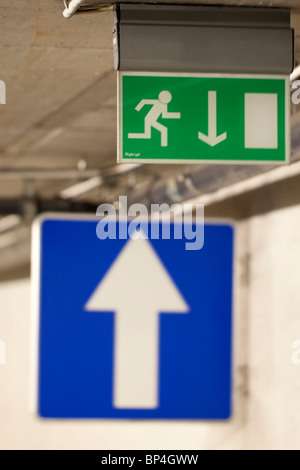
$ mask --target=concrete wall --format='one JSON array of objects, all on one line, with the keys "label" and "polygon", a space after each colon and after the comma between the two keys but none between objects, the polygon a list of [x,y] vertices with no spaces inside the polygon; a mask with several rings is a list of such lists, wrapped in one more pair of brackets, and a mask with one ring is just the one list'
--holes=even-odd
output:
[{"label": "concrete wall", "polygon": [[286,209],[276,210],[265,215],[255,216],[237,224],[236,277],[234,334],[234,416],[230,421],[222,423],[190,422],[76,421],[42,421],[28,413],[29,389],[29,344],[30,288],[28,279],[0,284],[0,339],[5,341],[7,349],[7,365],[0,365],[0,449],[28,448],[55,449],[248,449],[287,449],[300,448],[297,432],[300,426],[300,366],[292,363],[292,342],[300,338],[300,204]]},{"label": "concrete wall", "polygon": [[291,357],[294,350],[291,346],[300,336],[300,205],[251,219],[248,226],[250,262],[249,283],[248,351],[249,375],[249,397],[247,407],[247,447],[281,449],[300,449],[299,433],[300,421],[300,365],[292,364]]}]

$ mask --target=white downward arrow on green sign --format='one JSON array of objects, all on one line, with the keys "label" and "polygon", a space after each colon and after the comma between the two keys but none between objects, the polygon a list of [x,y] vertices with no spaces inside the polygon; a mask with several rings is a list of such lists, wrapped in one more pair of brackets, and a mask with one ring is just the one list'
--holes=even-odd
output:
[{"label": "white downward arrow on green sign", "polygon": [[217,108],[216,91],[209,91],[208,94],[208,135],[203,134],[202,132],[198,132],[198,138],[212,147],[218,144],[223,141],[227,138],[227,132],[222,133],[221,135],[217,136]]}]

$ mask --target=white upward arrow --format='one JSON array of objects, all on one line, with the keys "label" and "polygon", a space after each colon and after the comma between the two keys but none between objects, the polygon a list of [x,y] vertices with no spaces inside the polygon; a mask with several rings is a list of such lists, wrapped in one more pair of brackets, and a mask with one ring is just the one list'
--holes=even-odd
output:
[{"label": "white upward arrow", "polygon": [[85,306],[86,311],[115,311],[114,352],[114,380],[113,405],[117,408],[158,408],[158,373],[159,331],[159,312],[187,313],[189,308],[148,240],[138,238],[129,240]]},{"label": "white upward arrow", "polygon": [[217,136],[217,112],[216,95],[216,91],[209,91],[208,94],[208,136],[198,131],[198,138],[203,141],[209,145],[213,147],[227,138],[227,132],[222,133],[221,135]]}]

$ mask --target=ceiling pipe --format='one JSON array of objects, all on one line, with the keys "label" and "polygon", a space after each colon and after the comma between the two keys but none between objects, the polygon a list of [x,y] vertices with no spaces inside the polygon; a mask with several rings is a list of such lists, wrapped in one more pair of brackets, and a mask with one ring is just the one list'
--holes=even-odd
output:
[{"label": "ceiling pipe", "polygon": [[64,0],[65,9],[63,12],[63,16],[68,19],[78,12],[84,12],[103,11],[112,10],[113,6],[109,4],[104,4],[100,1],[96,0]]},{"label": "ceiling pipe", "polygon": [[89,178],[97,176],[100,174],[100,171],[96,169],[89,169],[83,170],[59,168],[51,169],[29,169],[21,168],[9,169],[5,168],[0,170],[0,180],[41,180],[39,179],[48,180],[57,180],[80,179]]},{"label": "ceiling pipe", "polygon": [[127,163],[125,164],[119,164],[115,166],[102,169],[89,169],[55,168],[50,169],[46,168],[35,168],[31,169],[21,168],[4,168],[0,169],[0,180],[41,180],[39,179],[48,180],[70,180],[68,179],[80,180],[92,178],[96,177],[100,177],[104,179],[117,178],[123,175],[137,170],[145,165],[137,163]]},{"label": "ceiling pipe", "polygon": [[63,15],[65,18],[69,18],[73,16],[77,11],[80,7],[82,5],[85,3],[85,0],[72,0],[68,1],[64,0],[65,8],[64,12],[63,10]]}]

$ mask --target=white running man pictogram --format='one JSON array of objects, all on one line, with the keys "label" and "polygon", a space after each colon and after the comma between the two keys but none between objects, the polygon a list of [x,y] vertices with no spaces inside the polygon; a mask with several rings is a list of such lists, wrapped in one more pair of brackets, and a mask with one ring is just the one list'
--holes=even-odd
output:
[{"label": "white running man pictogram", "polygon": [[160,92],[158,99],[144,99],[136,106],[135,110],[140,111],[144,105],[152,105],[152,107],[148,113],[145,117],[144,133],[129,133],[127,138],[134,139],[151,139],[151,128],[158,130],[161,134],[161,147],[168,147],[168,128],[156,121],[159,117],[173,119],[180,119],[182,113],[178,112],[168,112],[168,104],[172,100],[172,96],[170,92],[165,90]]}]

